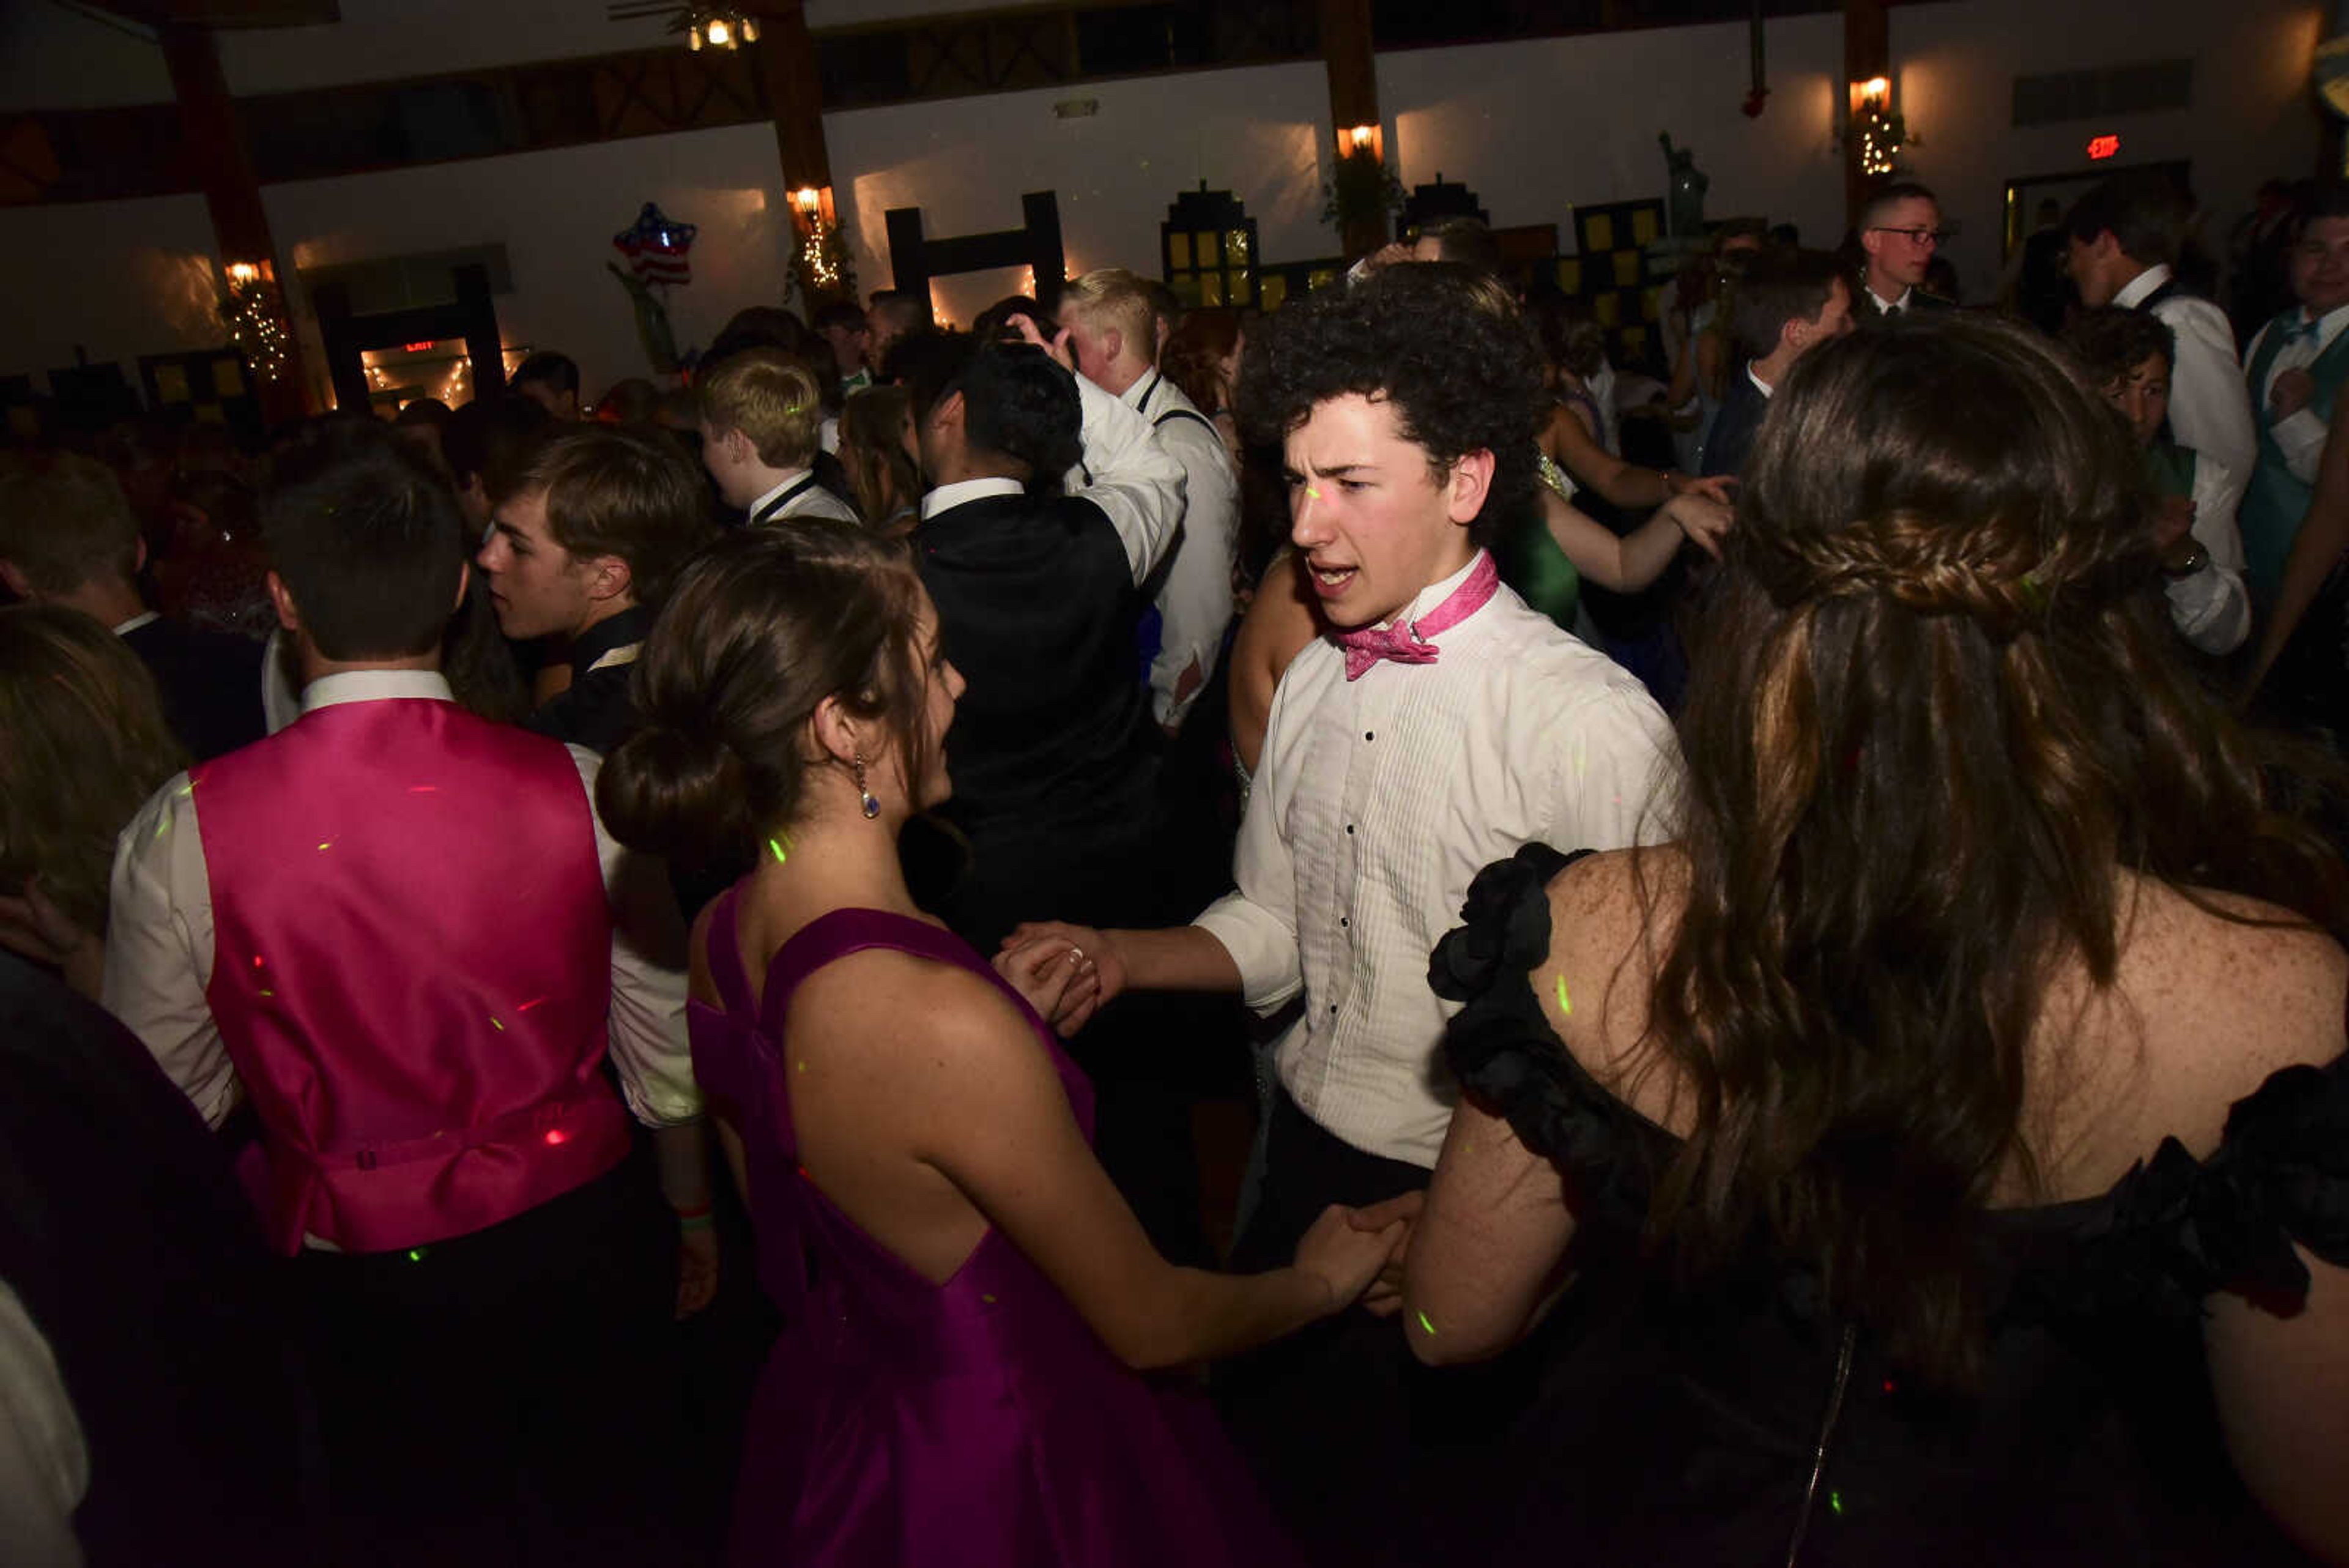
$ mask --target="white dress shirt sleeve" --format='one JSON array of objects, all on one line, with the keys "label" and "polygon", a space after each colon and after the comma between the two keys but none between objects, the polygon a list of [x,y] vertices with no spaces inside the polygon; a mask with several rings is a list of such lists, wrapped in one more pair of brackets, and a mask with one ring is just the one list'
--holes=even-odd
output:
[{"label": "white dress shirt sleeve", "polygon": [[88,1449],[52,1349],[8,1282],[0,1280],[0,1540],[8,1542],[8,1561],[17,1568],[78,1568],[85,1561],[71,1518],[87,1494],[89,1480]]},{"label": "white dress shirt sleeve", "polygon": [[2231,653],[2246,640],[2252,613],[2243,578],[2244,557],[2236,511],[2243,490],[2242,482],[2206,454],[2196,453],[2193,495],[2195,514],[2191,533],[2209,553],[2209,566],[2188,577],[2168,583],[2165,589],[2173,622],[2181,635],[2200,650],[2219,657]]},{"label": "white dress shirt sleeve", "polygon": [[603,759],[584,746],[568,747],[586,793],[613,920],[609,1050],[631,1112],[644,1126],[660,1127],[689,1123],[702,1115],[703,1097],[693,1076],[686,1022],[688,932],[661,860],[629,850],[609,835],[595,808],[595,784]]},{"label": "white dress shirt sleeve", "polygon": [[101,998],[105,1006],[146,1044],[169,1079],[186,1095],[209,1125],[217,1128],[239,1102],[242,1089],[206,998],[215,950],[208,877],[192,787],[182,774],[167,782],[140,809],[118,837],[112,877]]},{"label": "white dress shirt sleeve", "polygon": [[1293,765],[1275,765],[1288,741],[1284,695],[1290,688],[1286,680],[1276,691],[1255,786],[1250,793],[1235,847],[1235,891],[1216,901],[1192,922],[1221,941],[1241,974],[1243,1002],[1259,1014],[1269,1015],[1300,993],[1304,981],[1296,909],[1297,870],[1281,825],[1288,797],[1293,794],[1297,771]]},{"label": "white dress shirt sleeve", "polygon": [[1091,480],[1071,491],[1102,508],[1123,545],[1135,584],[1143,583],[1174,542],[1184,509],[1184,472],[1181,465],[1160,446],[1147,420],[1082,376],[1075,376],[1082,408],[1082,464]]},{"label": "white dress shirt sleeve", "polygon": [[2155,314],[2172,328],[2176,347],[2168,418],[2178,442],[2221,463],[2231,474],[2249,476],[2255,460],[2256,441],[2250,400],[2227,318],[2209,301],[2175,296],[2157,307]]},{"label": "white dress shirt sleeve", "polygon": [[1586,688],[1550,723],[1534,726],[1548,758],[1551,809],[1542,837],[1556,848],[1605,850],[1666,842],[1677,836],[1681,769],[1677,742],[1669,719],[1636,680],[1624,675],[1594,691]]},{"label": "white dress shirt sleeve", "polygon": [[[1189,418],[1175,418],[1156,428],[1158,442],[1180,463],[1185,477],[1180,537],[1158,598],[1162,622],[1161,645],[1149,674],[1154,716],[1162,725],[1178,725],[1214,673],[1223,637],[1235,611],[1231,580],[1238,509],[1238,480],[1220,437],[1207,425]],[[1196,675],[1189,691],[1176,697],[1185,671],[1195,666]]]}]

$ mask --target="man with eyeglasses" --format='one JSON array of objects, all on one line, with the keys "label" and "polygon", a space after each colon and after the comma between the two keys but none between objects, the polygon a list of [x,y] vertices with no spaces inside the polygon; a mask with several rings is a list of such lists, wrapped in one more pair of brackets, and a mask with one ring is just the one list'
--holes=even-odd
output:
[{"label": "man with eyeglasses", "polygon": [[2257,459],[2257,439],[2231,327],[2216,304],[2181,292],[2172,271],[2193,217],[2190,196],[2158,170],[2111,175],[2076,201],[2065,220],[2070,273],[2083,303],[2091,308],[2107,305],[2148,311],[2171,329],[2176,341],[2168,424],[2178,444],[2202,453],[2232,473],[2249,475]]},{"label": "man with eyeglasses", "polygon": [[1865,318],[1889,318],[1909,309],[1948,309],[1949,302],[1926,292],[1921,286],[1942,237],[1939,202],[1928,187],[1910,182],[1897,182],[1882,187],[1861,207],[1858,239],[1865,254],[1861,295]]}]

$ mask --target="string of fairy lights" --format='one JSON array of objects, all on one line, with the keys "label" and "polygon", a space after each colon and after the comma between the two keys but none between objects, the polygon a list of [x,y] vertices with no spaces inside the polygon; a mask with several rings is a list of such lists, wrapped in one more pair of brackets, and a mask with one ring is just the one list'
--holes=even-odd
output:
[{"label": "string of fairy lights", "polygon": [[1895,173],[1898,156],[1908,138],[1903,117],[1889,108],[1889,81],[1879,76],[1858,86],[1858,102],[1852,113],[1852,133],[1856,140],[1856,155],[1861,175],[1871,178]]},{"label": "string of fairy lights", "polygon": [[262,267],[252,263],[235,263],[227,266],[228,290],[220,312],[231,345],[243,353],[254,376],[264,384],[275,384],[288,363],[288,340],[282,306],[273,277]]},{"label": "string of fairy lights", "polygon": [[[469,357],[460,353],[444,362],[411,359],[388,366],[368,358],[364,366],[369,387],[376,394],[397,393],[401,402],[429,398],[454,407],[471,400],[473,389],[472,364]],[[501,351],[509,375],[527,352],[523,348],[505,348]],[[446,363],[436,383],[427,379],[439,363]],[[436,343],[406,346],[409,353],[440,346]]]}]

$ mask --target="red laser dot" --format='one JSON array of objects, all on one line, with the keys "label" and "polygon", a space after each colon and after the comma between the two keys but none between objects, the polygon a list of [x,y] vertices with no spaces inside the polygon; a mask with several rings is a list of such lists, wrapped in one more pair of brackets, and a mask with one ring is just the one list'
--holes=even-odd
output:
[{"label": "red laser dot", "polygon": [[544,1142],[550,1146],[558,1146],[567,1141],[567,1132],[560,1128],[551,1128],[543,1136]]}]

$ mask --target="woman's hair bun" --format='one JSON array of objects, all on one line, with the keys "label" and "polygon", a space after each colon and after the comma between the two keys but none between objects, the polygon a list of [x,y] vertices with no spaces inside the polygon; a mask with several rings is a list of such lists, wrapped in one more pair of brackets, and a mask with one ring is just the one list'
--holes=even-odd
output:
[{"label": "woman's hair bun", "polygon": [[654,723],[638,730],[607,758],[599,775],[595,793],[598,810],[608,833],[629,847],[695,867],[739,851],[752,835],[749,769],[737,751],[715,730]]}]

